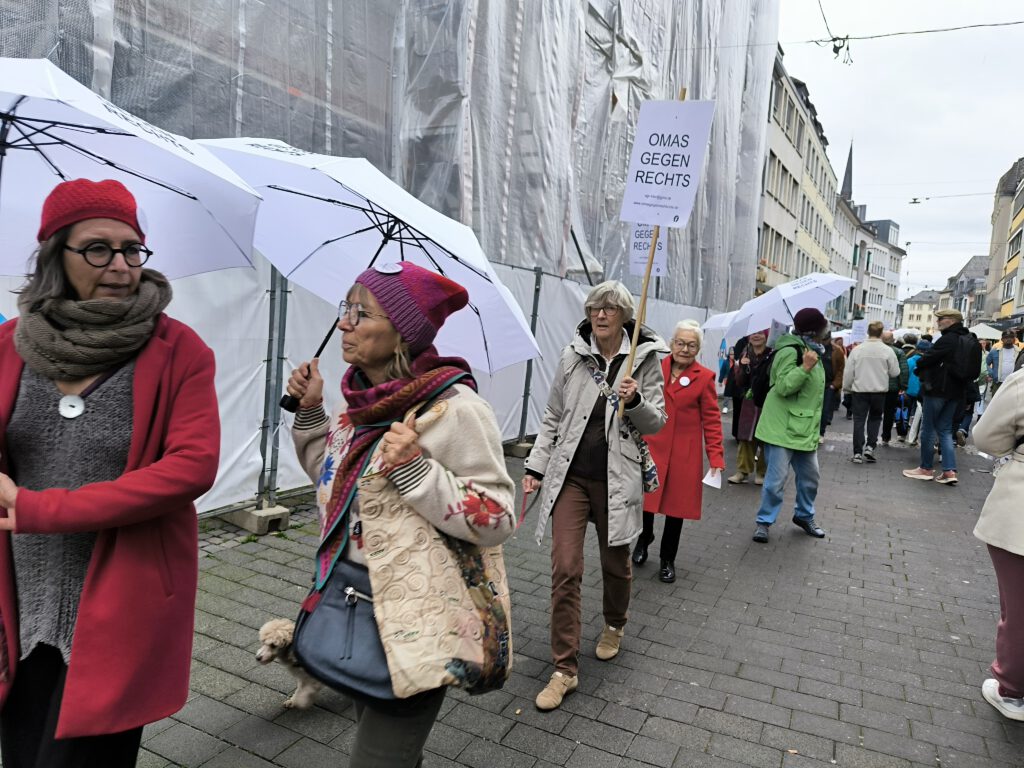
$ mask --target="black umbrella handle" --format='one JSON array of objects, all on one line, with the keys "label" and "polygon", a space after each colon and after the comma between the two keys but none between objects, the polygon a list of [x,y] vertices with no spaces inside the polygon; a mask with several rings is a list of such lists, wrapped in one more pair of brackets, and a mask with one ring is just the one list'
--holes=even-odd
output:
[{"label": "black umbrella handle", "polygon": [[[281,399],[280,403],[280,407],[288,412],[295,413],[298,409],[300,400],[286,393]],[[333,334],[338,322],[336,318],[332,323],[328,331],[314,356],[315,359],[320,357]]]}]

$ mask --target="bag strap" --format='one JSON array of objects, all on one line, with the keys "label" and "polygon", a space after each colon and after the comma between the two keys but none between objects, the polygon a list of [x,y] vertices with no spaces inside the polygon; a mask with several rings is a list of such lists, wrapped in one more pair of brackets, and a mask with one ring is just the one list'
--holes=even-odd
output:
[{"label": "bag strap", "polygon": [[[610,387],[604,374],[597,368],[592,359],[586,358],[585,363],[592,377],[603,395],[607,398],[609,402],[617,411],[620,398]],[[646,447],[640,432],[632,423],[628,416],[623,413],[622,420],[630,436],[637,444],[638,449],[642,451],[641,443]]]}]

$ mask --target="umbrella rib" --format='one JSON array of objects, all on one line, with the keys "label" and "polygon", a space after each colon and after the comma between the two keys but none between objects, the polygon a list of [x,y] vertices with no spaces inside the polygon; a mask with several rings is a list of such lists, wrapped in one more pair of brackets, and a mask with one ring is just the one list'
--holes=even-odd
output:
[{"label": "umbrella rib", "polygon": [[[66,139],[48,134],[44,129],[41,132],[56,143],[80,154],[100,164],[114,168],[121,172],[163,188],[169,191],[198,202],[198,198],[190,192],[151,177],[105,158]],[[118,134],[131,137],[133,134]],[[36,144],[25,137],[31,143]]]},{"label": "umbrella rib", "polygon": [[[59,178],[66,182],[67,177],[51,158],[47,155],[45,151],[30,138],[25,133],[19,122],[15,121],[10,124],[22,137],[30,146],[28,148],[38,153],[41,158],[45,161]],[[16,147],[19,148],[27,148],[25,147]]]},{"label": "umbrella rib", "polygon": [[34,127],[33,132],[44,132],[46,128],[62,128],[89,133],[129,136],[136,135],[124,130],[70,122],[18,116],[14,112],[19,104],[27,97],[21,97],[11,112],[0,112],[0,120],[10,120],[28,125],[38,124],[45,127]]}]

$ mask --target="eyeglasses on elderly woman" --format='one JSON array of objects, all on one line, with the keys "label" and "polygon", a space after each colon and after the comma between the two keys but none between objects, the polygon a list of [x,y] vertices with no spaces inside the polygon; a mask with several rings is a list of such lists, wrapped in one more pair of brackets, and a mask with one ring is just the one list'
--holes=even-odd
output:
[{"label": "eyeglasses on elderly woman", "polygon": [[600,306],[593,306],[587,307],[588,314],[593,317],[598,317],[603,311],[607,317],[614,317],[621,313],[622,309],[621,307],[609,305],[604,305]]},{"label": "eyeglasses on elderly woman", "polygon": [[361,303],[342,300],[338,306],[338,316],[339,320],[345,318],[353,328],[359,325],[360,320],[368,318],[377,318],[388,319],[387,315],[379,313],[374,313],[366,311]]},{"label": "eyeglasses on elderly woman", "polygon": [[125,262],[129,267],[142,267],[153,253],[153,251],[138,243],[128,245],[121,248],[114,248],[105,242],[94,242],[80,248],[65,245],[65,249],[81,255],[89,265],[98,268],[106,267],[112,262],[115,255],[119,253],[123,255]]}]

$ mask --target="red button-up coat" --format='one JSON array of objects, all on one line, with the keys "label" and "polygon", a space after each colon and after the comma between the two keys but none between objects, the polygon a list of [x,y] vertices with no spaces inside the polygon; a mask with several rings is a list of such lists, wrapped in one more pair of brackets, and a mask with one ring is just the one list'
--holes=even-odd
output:
[{"label": "red button-up coat", "polygon": [[[661,361],[665,385],[665,408],[668,418],[666,425],[658,433],[645,437],[658,470],[660,488],[644,496],[644,510],[684,519],[700,519],[702,510],[703,448],[712,467],[724,468],[723,435],[715,385],[715,374],[695,361],[674,384],[670,380],[671,356]],[[690,379],[687,385],[681,383],[684,378]]]},{"label": "red button-up coat", "polygon": [[[89,484],[77,490],[18,491],[16,511],[17,532],[32,533],[98,532],[82,591],[56,734],[58,738],[114,733],[156,721],[180,709],[187,698],[198,568],[197,521],[193,501],[213,485],[218,465],[220,434],[212,352],[187,325],[160,315],[151,338],[136,359],[133,387],[133,429],[125,474],[112,481]],[[6,699],[16,672],[19,653],[17,610],[10,533],[0,533],[0,605],[7,669],[0,670],[0,705]],[[8,472],[6,431],[16,400],[24,363],[15,350],[13,340],[16,319],[0,327],[0,471]]]}]

